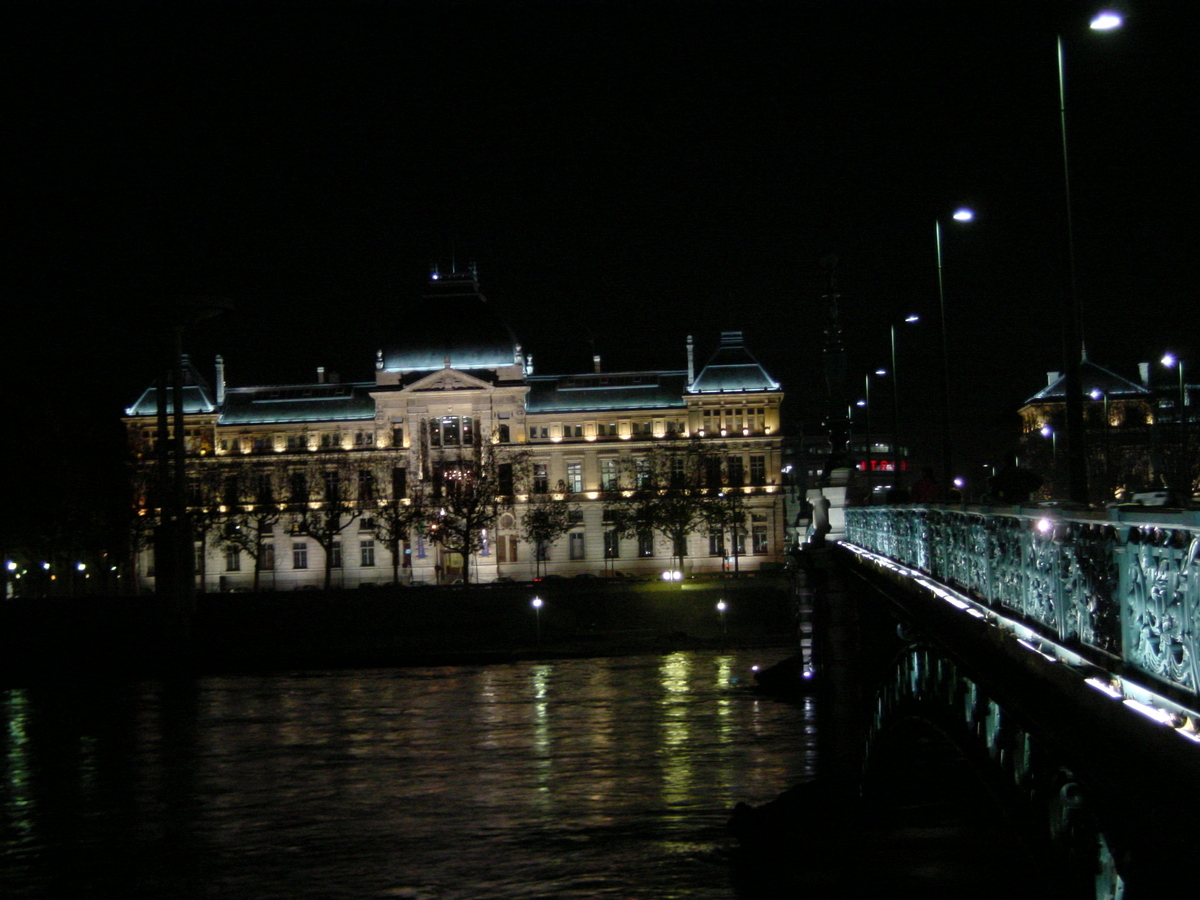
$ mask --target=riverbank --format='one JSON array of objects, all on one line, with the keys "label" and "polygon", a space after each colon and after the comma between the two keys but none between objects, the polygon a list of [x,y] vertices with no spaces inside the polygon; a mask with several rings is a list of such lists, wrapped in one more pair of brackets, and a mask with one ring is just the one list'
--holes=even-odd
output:
[{"label": "riverbank", "polygon": [[218,595],[201,595],[191,616],[173,617],[159,597],[13,600],[0,605],[0,678],[6,685],[48,676],[133,677],[163,674],[495,663],[523,659],[629,654],[726,647],[793,646],[796,633],[786,580],[763,578],[729,583],[711,582],[609,584],[570,580],[530,584]]}]

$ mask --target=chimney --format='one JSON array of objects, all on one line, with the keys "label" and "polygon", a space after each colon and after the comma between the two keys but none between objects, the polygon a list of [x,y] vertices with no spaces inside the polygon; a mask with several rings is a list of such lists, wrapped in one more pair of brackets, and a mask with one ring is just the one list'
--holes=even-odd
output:
[{"label": "chimney", "polygon": [[1142,384],[1148,387],[1150,383],[1150,362],[1140,362],[1138,365],[1139,373]]},{"label": "chimney", "polygon": [[688,334],[686,343],[687,349],[687,360],[688,386],[695,380],[694,367],[694,354],[693,337]]},{"label": "chimney", "polygon": [[317,366],[317,384],[325,384],[325,366]]},{"label": "chimney", "polygon": [[1062,376],[1060,372],[1056,371],[1047,371],[1047,387],[1054,385]]},{"label": "chimney", "polygon": [[598,374],[601,372],[601,356],[598,354],[593,354],[593,360],[594,372]]},{"label": "chimney", "polygon": [[223,357],[219,354],[215,357],[216,385],[216,402],[218,407],[223,406],[225,398],[225,375]]}]

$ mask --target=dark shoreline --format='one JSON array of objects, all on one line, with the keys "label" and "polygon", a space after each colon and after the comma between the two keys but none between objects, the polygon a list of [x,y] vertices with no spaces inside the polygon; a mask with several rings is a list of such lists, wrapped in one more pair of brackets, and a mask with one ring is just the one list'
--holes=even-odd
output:
[{"label": "dark shoreline", "polygon": [[[172,616],[158,597],[22,599],[0,603],[0,685],[11,686],[53,678],[129,678],[333,669],[501,664],[536,659],[652,654],[681,650],[796,646],[796,633],[786,580],[755,579],[729,583],[600,585],[560,582],[520,585],[212,595],[199,597],[191,617]],[[530,604],[536,593],[545,603],[537,612]],[[718,599],[728,604],[723,614],[716,609]]]}]

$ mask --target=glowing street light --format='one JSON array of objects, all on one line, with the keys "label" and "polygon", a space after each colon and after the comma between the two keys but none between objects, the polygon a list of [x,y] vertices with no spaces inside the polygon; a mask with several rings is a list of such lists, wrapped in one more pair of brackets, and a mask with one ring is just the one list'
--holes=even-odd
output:
[{"label": "glowing street light", "polygon": [[[943,477],[947,480],[951,478],[952,456],[950,433],[950,393],[948,339],[943,277],[941,219],[935,219],[935,241],[939,304],[941,327],[942,379],[943,407]],[[974,212],[962,206],[951,215],[954,220],[964,224],[974,220]]]},{"label": "glowing street light", "polygon": [[727,605],[723,599],[716,604],[716,608],[719,614],[720,618],[722,634],[726,634],[726,629],[725,614],[727,609]]},{"label": "glowing street light", "polygon": [[[892,378],[893,410],[893,470],[895,474],[893,478],[893,484],[900,485],[898,474],[900,470],[900,441],[901,437],[897,351],[897,323],[893,322],[890,326],[891,370]],[[903,319],[903,324],[913,324],[921,320],[918,314],[910,314]]]},{"label": "glowing street light", "polygon": [[[1068,463],[1068,492],[1071,500],[1085,504],[1089,501],[1086,440],[1083,411],[1082,363],[1085,357],[1082,304],[1078,294],[1069,163],[1065,86],[1065,55],[1063,37],[1058,35],[1056,39],[1059,104],[1064,186],[1068,267],[1068,292],[1064,303],[1065,347],[1065,396]],[[1102,11],[1091,20],[1090,28],[1095,31],[1107,32],[1119,28],[1123,22],[1121,15],[1111,11]]]},{"label": "glowing street light", "polygon": [[1096,31],[1107,31],[1119,28],[1123,25],[1123,18],[1119,13],[1109,10],[1104,10],[1093,17],[1089,24],[1090,29]]},{"label": "glowing street light", "polygon": [[1180,442],[1183,473],[1182,486],[1185,500],[1190,500],[1191,490],[1191,475],[1188,452],[1188,422],[1186,408],[1187,399],[1185,385],[1183,360],[1168,351],[1159,361],[1167,369],[1177,368],[1178,380],[1177,420],[1180,436]]}]

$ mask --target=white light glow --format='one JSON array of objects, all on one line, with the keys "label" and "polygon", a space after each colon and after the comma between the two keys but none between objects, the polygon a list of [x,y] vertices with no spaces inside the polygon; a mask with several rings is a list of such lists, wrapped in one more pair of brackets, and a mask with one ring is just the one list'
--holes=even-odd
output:
[{"label": "white light glow", "polygon": [[1126,705],[1147,717],[1162,724],[1174,727],[1174,723],[1173,716],[1169,712],[1149,706],[1133,699],[1127,698],[1123,701]]},{"label": "white light glow", "polygon": [[1093,18],[1089,24],[1090,29],[1097,31],[1107,31],[1119,28],[1123,25],[1123,19],[1120,14],[1112,11],[1102,11]]},{"label": "white light glow", "polygon": [[531,605],[536,609],[540,609],[543,605],[543,601],[540,597],[536,597],[531,601]]},{"label": "white light glow", "polygon": [[1096,689],[1115,699],[1122,699],[1122,695],[1120,691],[1116,689],[1110,684],[1094,677],[1086,679],[1086,683]]},{"label": "white light glow", "polygon": [[961,222],[968,222],[973,220],[974,214],[972,210],[964,207],[957,210],[952,214],[952,218]]}]

